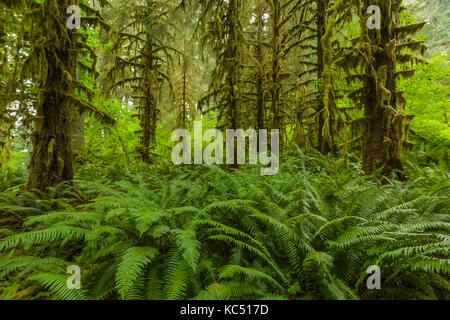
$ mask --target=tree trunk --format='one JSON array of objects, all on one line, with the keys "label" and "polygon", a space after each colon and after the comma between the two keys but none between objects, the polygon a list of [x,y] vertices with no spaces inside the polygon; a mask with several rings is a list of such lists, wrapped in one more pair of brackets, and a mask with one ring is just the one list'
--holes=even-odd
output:
[{"label": "tree trunk", "polygon": [[264,10],[261,6],[258,10],[257,25],[258,23],[257,40],[256,48],[257,70],[256,79],[257,108],[256,125],[257,129],[265,129],[265,103],[264,80],[264,72],[265,74],[264,65],[264,56],[262,44],[264,40],[263,38],[264,26]]},{"label": "tree trunk", "polygon": [[85,119],[83,114],[79,114],[81,113],[77,111],[75,112],[74,113],[74,117],[72,123],[73,129],[72,133],[73,139],[72,137],[72,142],[74,157],[75,158],[83,153],[85,139],[84,134]]},{"label": "tree trunk", "polygon": [[38,96],[36,108],[37,112],[33,136],[33,149],[29,168],[30,173],[27,188],[43,190],[50,186],[54,186],[62,182],[73,180],[72,158],[72,134],[73,102],[74,86],[73,79],[75,75],[78,57],[76,32],[68,30],[66,26],[66,10],[69,6],[79,2],[72,0],[62,1],[45,1],[43,7],[45,22],[42,26],[46,39],[46,44],[37,44],[43,39],[39,37],[34,37],[33,47],[43,46],[43,52],[46,63],[41,63],[38,84]]},{"label": "tree trunk", "polygon": [[[392,111],[396,112],[397,108],[397,89],[395,73],[396,71],[396,58],[395,51],[390,49],[395,41],[394,29],[392,26],[398,21],[392,21],[396,15],[395,10],[399,10],[394,6],[389,6],[391,12],[386,12],[382,14],[382,26],[380,31],[381,37],[377,41],[377,30],[373,30],[369,32],[371,40],[375,45],[379,40],[378,46],[384,49],[374,53],[374,65],[366,67],[366,74],[364,82],[364,96],[365,116],[367,120],[366,129],[363,142],[363,169],[367,174],[371,174],[379,168],[383,167],[382,174],[388,177],[393,170],[403,170],[402,163],[400,159],[401,155],[402,133],[396,131]],[[374,77],[372,69],[377,72],[377,78]]]},{"label": "tree trunk", "polygon": [[146,92],[145,94],[146,98],[142,100],[140,109],[140,122],[142,130],[139,152],[140,152],[142,161],[149,163],[150,162],[150,147],[152,143],[155,143],[156,138],[155,133],[156,119],[155,102],[153,96],[154,81],[152,72],[154,63],[153,52],[152,37],[147,34],[147,44],[144,51],[146,64],[145,69],[145,87]]},{"label": "tree trunk", "polygon": [[186,57],[183,57],[183,85],[182,102],[183,106],[182,113],[182,128],[186,128],[187,116],[187,66]]},{"label": "tree trunk", "polygon": [[228,77],[227,81],[230,87],[229,100],[229,112],[228,117],[231,125],[230,129],[239,129],[241,123],[239,105],[238,107],[239,95],[238,90],[242,90],[239,87],[239,69],[238,44],[239,40],[238,36],[239,14],[239,5],[238,0],[230,0],[228,13],[230,26],[229,31],[229,40],[227,45],[229,54],[229,68],[227,77]]},{"label": "tree trunk", "polygon": [[[327,7],[328,0],[317,0],[317,45],[318,49],[317,68],[317,79],[321,80],[323,75],[324,69],[324,55],[322,42],[322,38],[325,34]],[[318,128],[318,149],[322,154],[326,155],[332,150],[331,145],[328,138],[325,137],[323,133],[323,129],[325,125],[325,117],[323,112],[325,107],[323,101],[323,89],[322,81],[319,81],[318,92],[318,98],[319,103],[316,111],[318,114],[317,122]],[[330,123],[326,124],[330,127],[330,134],[332,137],[331,132],[332,124],[330,118]]]},{"label": "tree trunk", "polygon": [[282,129],[281,127],[280,102],[281,86],[280,81],[281,63],[280,63],[282,51],[281,46],[280,24],[281,16],[281,6],[279,0],[273,0],[272,17],[273,28],[272,51],[272,103],[273,123],[272,127],[275,129]]}]

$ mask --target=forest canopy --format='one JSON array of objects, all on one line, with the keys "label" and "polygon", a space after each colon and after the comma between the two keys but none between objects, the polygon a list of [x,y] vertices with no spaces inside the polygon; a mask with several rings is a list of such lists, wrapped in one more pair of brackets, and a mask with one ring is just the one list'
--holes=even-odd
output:
[{"label": "forest canopy", "polygon": [[[450,205],[449,155],[450,145],[450,63],[449,6],[442,0],[0,0],[0,299],[177,300],[230,300],[234,299],[297,300],[449,299]],[[378,272],[381,278],[372,283]]]}]

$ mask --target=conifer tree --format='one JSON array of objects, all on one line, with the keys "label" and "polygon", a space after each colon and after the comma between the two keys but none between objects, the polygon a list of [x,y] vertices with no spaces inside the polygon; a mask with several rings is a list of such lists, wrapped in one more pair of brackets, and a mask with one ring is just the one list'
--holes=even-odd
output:
[{"label": "conifer tree", "polygon": [[174,9],[172,2],[168,1],[143,0],[136,3],[132,3],[125,1],[118,1],[115,15],[120,17],[116,31],[117,37],[114,46],[115,62],[109,74],[110,78],[114,81],[110,89],[127,86],[131,88],[133,100],[137,102],[138,116],[142,130],[135,132],[141,135],[138,151],[143,162],[150,162],[150,150],[156,143],[156,133],[157,121],[161,112],[158,106],[158,100],[161,89],[161,82],[170,80],[166,71],[171,59],[171,54],[178,51],[170,46],[166,42],[171,36],[168,28],[170,16]]},{"label": "conifer tree", "polygon": [[268,15],[267,4],[264,2],[259,2],[253,6],[247,38],[246,40],[249,45],[249,50],[248,55],[251,61],[245,64],[246,70],[245,76],[246,90],[244,100],[252,105],[251,112],[254,116],[250,120],[251,126],[258,129],[264,129],[268,127],[268,119],[269,113],[267,108],[269,104],[268,79],[268,62],[267,60],[268,52],[266,44],[268,37]]},{"label": "conifer tree", "polygon": [[[33,146],[29,168],[30,172],[27,188],[43,190],[47,187],[73,180],[72,123],[74,110],[88,110],[94,112],[106,121],[112,122],[112,119],[85,100],[77,97],[76,90],[87,90],[77,79],[76,71],[79,66],[79,57],[82,48],[87,48],[86,38],[81,35],[78,27],[69,28],[69,24],[77,26],[78,8],[84,11],[85,17],[83,22],[94,25],[102,21],[98,11],[89,6],[87,1],[63,1],[45,0],[39,3],[32,1],[24,1],[20,3],[20,10],[27,11],[23,21],[24,32],[30,45],[30,53],[23,65],[21,77],[25,79],[32,79],[35,87],[35,102],[33,106],[35,110],[34,125],[32,138]],[[76,14],[70,16],[69,8],[77,8],[71,12]],[[96,66],[90,66],[91,71]],[[104,4],[105,0],[98,3]]]},{"label": "conifer tree", "polygon": [[243,92],[242,74],[244,54],[244,43],[245,39],[243,34],[242,17],[244,10],[245,1],[239,0],[221,0],[217,1],[207,0],[209,1],[200,2],[202,14],[200,21],[203,31],[205,35],[202,42],[204,48],[208,47],[212,52],[216,61],[216,67],[213,72],[208,94],[201,102],[202,106],[213,99],[216,105],[204,112],[217,110],[219,114],[218,119],[220,128],[232,129],[236,129],[240,128],[244,118],[245,110],[242,100]]},{"label": "conifer tree", "polygon": [[[353,126],[361,124],[361,137],[364,171],[369,175],[379,168],[383,168],[382,173],[387,176],[394,170],[402,170],[401,156],[404,150],[411,150],[412,144],[408,138],[410,124],[414,117],[405,112],[406,101],[403,92],[397,89],[397,80],[399,76],[408,77],[414,75],[414,70],[409,69],[408,64],[424,62],[422,56],[425,50],[423,41],[414,40],[414,35],[420,31],[425,23],[402,25],[400,19],[400,15],[404,8],[401,0],[353,1],[349,4],[345,1],[336,1],[331,11],[330,23],[323,39],[323,43],[329,52],[331,45],[331,26],[339,19],[351,20],[350,16],[353,12],[357,14],[360,21],[361,35],[352,40],[352,46],[346,49],[346,53],[335,62],[346,71],[349,81],[356,81],[361,80],[362,87],[354,91],[350,96],[362,107],[365,117],[352,121]],[[380,25],[376,27],[376,21],[372,21],[375,17],[374,13],[367,10],[375,4],[380,10]]]},{"label": "conifer tree", "polygon": [[33,31],[30,36],[31,52],[26,66],[29,73],[36,71],[37,102],[35,107],[37,111],[33,136],[33,151],[31,157],[28,188],[42,190],[49,186],[73,179],[72,158],[72,139],[71,128],[75,98],[75,77],[78,58],[78,33],[67,28],[67,19],[66,10],[71,5],[79,5],[80,1],[72,1],[66,0],[58,1],[46,0],[40,5],[33,4],[35,14],[30,22],[30,27]]}]

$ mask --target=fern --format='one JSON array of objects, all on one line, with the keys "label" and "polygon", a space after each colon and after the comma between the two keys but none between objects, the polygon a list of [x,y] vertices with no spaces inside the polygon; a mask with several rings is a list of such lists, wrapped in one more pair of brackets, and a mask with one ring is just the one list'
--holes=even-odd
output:
[{"label": "fern", "polygon": [[[448,298],[449,287],[450,217],[448,213],[450,185],[438,169],[408,168],[408,179],[404,181],[391,180],[383,185],[374,176],[367,179],[361,176],[359,164],[350,162],[351,171],[343,165],[343,160],[324,157],[314,151],[293,150],[282,162],[278,176],[261,177],[257,169],[227,171],[216,166],[176,167],[166,163],[149,166],[123,167],[91,166],[83,167],[73,189],[63,184],[37,195],[12,189],[0,193],[0,215],[13,216],[22,223],[19,232],[7,225],[0,243],[0,251],[5,252],[18,248],[0,259],[0,279],[25,286],[30,282],[40,284],[53,299],[343,299],[381,299]],[[76,263],[83,271],[83,291],[67,290],[65,268]],[[381,267],[383,277],[382,290],[369,291],[365,285],[367,267],[374,264]],[[96,177],[83,181],[82,176]]]},{"label": "fern", "polygon": [[285,289],[273,278],[269,275],[261,271],[255,269],[242,267],[237,265],[227,265],[223,267],[223,268],[220,274],[220,279],[231,279],[237,276],[243,276],[250,279],[261,280],[266,281],[282,291]]},{"label": "fern", "polygon": [[39,273],[28,277],[28,281],[35,281],[44,287],[49,291],[51,295],[54,295],[56,299],[61,300],[87,300],[88,297],[86,291],[82,289],[70,289],[67,285],[67,275],[63,275],[52,273]]},{"label": "fern", "polygon": [[116,287],[119,293],[122,298],[126,298],[130,291],[136,283],[136,281],[142,273],[144,268],[153,260],[158,253],[157,249],[149,247],[131,247],[120,257],[120,261],[118,264],[117,271],[115,276],[116,282]]}]

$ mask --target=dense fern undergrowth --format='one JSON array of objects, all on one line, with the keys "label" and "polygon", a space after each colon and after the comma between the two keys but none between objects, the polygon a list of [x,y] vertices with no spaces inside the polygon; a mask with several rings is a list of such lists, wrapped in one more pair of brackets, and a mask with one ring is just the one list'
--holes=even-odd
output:
[{"label": "dense fern undergrowth", "polygon": [[[214,166],[174,166],[168,162],[150,166],[84,165],[79,170],[73,187],[65,184],[38,194],[23,191],[19,178],[0,193],[0,218],[4,227],[0,231],[0,298],[15,299],[243,299],[443,299],[449,298],[450,198],[448,155],[440,156],[433,160],[428,153],[417,151],[405,161],[406,179],[381,179],[375,175],[368,178],[363,175],[359,163],[351,158],[346,166],[344,159],[327,158],[314,151],[297,149],[284,156],[279,174],[272,177],[261,177],[258,168],[244,168],[233,171]],[[382,276],[381,290],[369,290],[366,284],[367,268],[372,265],[380,266]],[[67,289],[67,268],[76,264],[82,271],[80,291]]]}]

